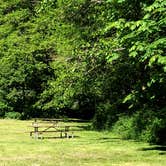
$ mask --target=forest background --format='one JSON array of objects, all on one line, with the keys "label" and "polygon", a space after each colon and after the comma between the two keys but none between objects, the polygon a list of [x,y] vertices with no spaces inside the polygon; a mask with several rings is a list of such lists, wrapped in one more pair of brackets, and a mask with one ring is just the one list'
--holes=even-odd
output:
[{"label": "forest background", "polygon": [[141,140],[153,143],[166,144],[166,58],[165,54],[166,42],[165,32],[166,26],[166,0],[40,0],[0,0],[0,116],[3,118],[9,118],[27,119],[37,117],[70,117],[86,119],[92,119],[92,125],[94,129],[103,130],[112,130],[118,132],[125,138],[129,138]]}]

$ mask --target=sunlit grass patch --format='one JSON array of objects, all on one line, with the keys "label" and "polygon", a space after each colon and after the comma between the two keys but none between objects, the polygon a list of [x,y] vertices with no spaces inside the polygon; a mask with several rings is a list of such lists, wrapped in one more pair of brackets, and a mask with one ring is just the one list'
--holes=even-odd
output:
[{"label": "sunlit grass patch", "polygon": [[36,140],[29,136],[29,131],[33,129],[29,127],[32,121],[3,120],[0,120],[0,166],[65,166],[71,166],[75,165],[80,166],[165,166],[166,160],[166,155],[164,149],[160,148],[154,148],[145,143],[132,141],[123,140],[119,137],[109,132],[81,131],[75,132],[75,138],[71,138],[69,139],[63,138]]}]

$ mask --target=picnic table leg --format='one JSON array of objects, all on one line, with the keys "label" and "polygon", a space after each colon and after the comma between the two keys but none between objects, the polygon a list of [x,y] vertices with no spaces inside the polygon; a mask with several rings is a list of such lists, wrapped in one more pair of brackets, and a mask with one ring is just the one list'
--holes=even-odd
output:
[{"label": "picnic table leg", "polygon": [[74,138],[74,132],[72,132],[72,138]]},{"label": "picnic table leg", "polygon": [[36,127],[38,126],[34,127],[34,138],[37,139],[39,138],[38,127]]},{"label": "picnic table leg", "polygon": [[43,137],[42,133],[40,133],[40,134],[40,138],[42,141]]},{"label": "picnic table leg", "polygon": [[69,126],[65,126],[65,137],[68,138],[69,138]]},{"label": "picnic table leg", "polygon": [[69,136],[67,132],[65,132],[65,138],[69,138]]},{"label": "picnic table leg", "polygon": [[62,138],[62,130],[60,133],[60,138]]}]

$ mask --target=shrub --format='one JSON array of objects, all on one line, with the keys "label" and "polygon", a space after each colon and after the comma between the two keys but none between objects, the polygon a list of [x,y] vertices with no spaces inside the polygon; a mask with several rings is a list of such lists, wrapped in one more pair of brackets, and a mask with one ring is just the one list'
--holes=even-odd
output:
[{"label": "shrub", "polygon": [[119,119],[114,125],[112,129],[113,132],[117,134],[122,135],[120,136],[124,139],[135,139],[136,137],[135,129],[134,124],[134,119],[133,117],[121,116],[123,117],[119,117]]},{"label": "shrub", "polygon": [[105,124],[106,120],[105,120],[107,115],[106,114],[105,109],[104,111],[103,106],[102,108],[101,106],[97,108],[96,113],[93,119],[93,127],[98,130],[101,130],[105,128]]},{"label": "shrub", "polygon": [[5,111],[0,109],[0,118],[4,117],[5,113]]},{"label": "shrub", "polygon": [[113,128],[113,132],[114,132],[122,136],[122,138],[127,139],[134,139],[144,141],[151,143],[158,144],[166,144],[166,119],[164,111],[161,110],[160,113],[163,112],[163,116],[158,116],[158,111],[157,113],[153,111],[149,110],[143,110],[145,111],[140,111],[136,113],[130,117],[126,116],[121,116],[118,121],[114,124]]},{"label": "shrub", "polygon": [[100,130],[105,129],[109,129],[111,128],[113,123],[117,120],[117,115],[115,111],[116,111],[116,109],[112,107],[115,107],[109,103],[101,103],[103,104],[99,104],[97,107],[95,115],[93,119],[93,127],[96,129]]},{"label": "shrub", "polygon": [[[0,117],[4,117],[5,113],[5,112],[8,108],[7,104],[2,101],[0,101]],[[1,99],[0,98],[0,100],[1,100]]]},{"label": "shrub", "polygon": [[161,144],[166,144],[166,121],[162,119],[160,119],[156,117],[152,120],[152,123],[146,126],[146,129],[142,132],[140,137],[141,139],[142,140],[150,143]]},{"label": "shrub", "polygon": [[21,119],[21,114],[18,112],[8,112],[6,113],[5,114],[5,118],[10,119]]}]

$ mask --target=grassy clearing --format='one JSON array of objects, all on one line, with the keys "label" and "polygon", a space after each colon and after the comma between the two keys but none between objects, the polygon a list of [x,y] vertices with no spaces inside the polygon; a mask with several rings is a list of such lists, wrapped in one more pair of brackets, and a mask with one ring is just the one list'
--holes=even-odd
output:
[{"label": "grassy clearing", "polygon": [[84,131],[75,133],[78,137],[71,139],[53,139],[35,140],[29,137],[29,132],[30,128],[28,127],[31,123],[31,121],[2,120],[0,120],[0,166],[72,166],[76,165],[77,166],[165,166],[166,162],[166,151],[165,147],[161,147],[151,146],[145,143],[123,140],[112,134],[113,133],[104,132]]}]

